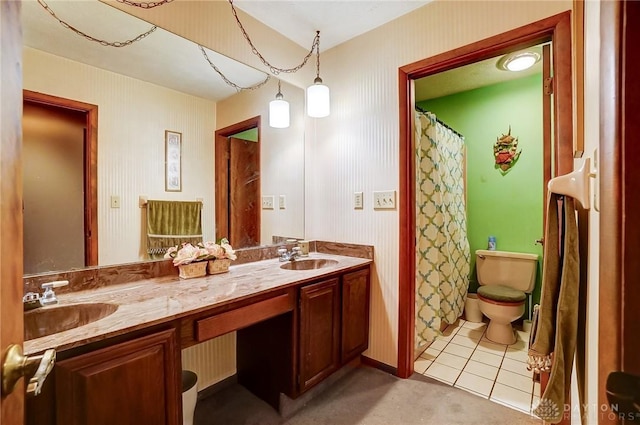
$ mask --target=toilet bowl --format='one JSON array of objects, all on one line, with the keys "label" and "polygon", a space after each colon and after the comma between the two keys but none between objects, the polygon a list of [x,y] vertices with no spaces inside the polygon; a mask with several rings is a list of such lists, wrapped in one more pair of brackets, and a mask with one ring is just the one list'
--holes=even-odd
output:
[{"label": "toilet bowl", "polygon": [[515,343],[517,339],[511,323],[524,315],[526,296],[534,289],[538,256],[534,254],[519,253],[500,251],[477,250],[476,255],[477,274],[480,286],[477,293],[480,311],[490,320],[486,333],[487,339],[494,342],[507,345]]}]

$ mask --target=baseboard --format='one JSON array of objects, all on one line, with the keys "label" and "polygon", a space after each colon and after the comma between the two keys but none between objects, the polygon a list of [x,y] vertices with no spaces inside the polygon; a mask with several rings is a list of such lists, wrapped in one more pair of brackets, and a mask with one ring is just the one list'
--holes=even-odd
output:
[{"label": "baseboard", "polygon": [[373,359],[363,355],[360,356],[362,364],[381,370],[385,372],[393,375],[398,376],[398,369],[385,363]]},{"label": "baseboard", "polygon": [[237,374],[235,374],[203,389],[198,391],[198,395],[197,399],[200,401],[212,396],[218,392],[223,390],[232,385],[237,384]]}]

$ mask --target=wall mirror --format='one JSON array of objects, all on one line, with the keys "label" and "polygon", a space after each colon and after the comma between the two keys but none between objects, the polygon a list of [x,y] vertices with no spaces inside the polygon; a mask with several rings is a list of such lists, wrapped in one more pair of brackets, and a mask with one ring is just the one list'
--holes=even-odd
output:
[{"label": "wall mirror", "polygon": [[[272,78],[258,89],[239,91],[225,83],[204,56],[197,44],[159,28],[126,47],[108,47],[92,41],[65,27],[36,1],[25,1],[22,10],[24,41],[23,64],[23,85],[25,90],[96,107],[96,115],[94,164],[77,159],[83,152],[63,144],[54,150],[49,143],[52,134],[58,134],[59,128],[31,122],[31,129],[50,150],[34,154],[26,144],[24,158],[25,186],[25,274],[82,268],[86,263],[86,248],[65,259],[54,258],[53,253],[69,252],[74,244],[93,239],[98,266],[147,261],[145,208],[140,206],[140,198],[171,200],[201,200],[203,235],[206,241],[215,239],[215,131],[260,116],[260,197],[273,197],[277,203],[274,208],[260,209],[260,245],[269,245],[279,237],[304,238],[304,93],[302,89],[283,82],[282,92],[291,105],[291,126],[285,129],[268,128],[268,104],[277,94],[277,80]],[[57,17],[96,39],[112,42],[126,42],[150,31],[153,25],[96,0],[86,1],[48,0],[47,4]],[[233,82],[245,88],[265,80],[266,74],[205,48],[208,59]],[[181,174],[180,191],[165,191],[165,135],[167,131],[181,134]],[[83,170],[95,167],[95,236],[84,231],[88,205],[82,200],[91,182],[77,182],[78,172],[63,172],[64,163],[78,162]],[[77,136],[86,142],[87,126]],[[80,202],[81,207],[71,210],[73,202]]]}]

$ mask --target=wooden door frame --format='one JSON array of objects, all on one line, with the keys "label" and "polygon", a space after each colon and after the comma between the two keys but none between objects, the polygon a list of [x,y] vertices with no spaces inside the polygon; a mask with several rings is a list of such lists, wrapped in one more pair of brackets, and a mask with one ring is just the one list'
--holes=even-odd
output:
[{"label": "wooden door frame", "polygon": [[[640,62],[637,41],[640,34],[640,3],[632,1],[612,1],[600,3],[600,33],[601,37],[600,64],[600,146],[598,171],[600,175],[600,231],[598,371],[598,406],[607,406],[606,381],[609,374],[614,371],[623,371],[640,376],[640,342],[637,337],[638,307],[640,300],[640,286],[637,279],[640,274],[640,226],[635,219],[640,208],[640,169],[637,165],[637,159],[640,155],[640,147],[635,139],[640,129],[640,84],[637,79],[636,70]],[[615,424],[619,421],[603,414],[599,424]]]},{"label": "wooden door frame", "polygon": [[84,200],[84,238],[85,266],[98,266],[98,246],[97,193],[97,138],[98,106],[91,104],[23,89],[23,101],[81,112],[85,114],[86,135],[83,144],[83,158],[84,168],[83,172],[84,180],[83,184]]},{"label": "wooden door frame", "polygon": [[[227,138],[236,134],[253,128],[257,128],[258,134],[258,144],[261,140],[261,116],[256,116],[224,128],[215,131],[214,147],[215,161],[214,171],[215,191],[215,215],[216,239],[229,236],[229,227],[227,211],[229,201],[227,190],[228,186],[227,159]],[[257,232],[259,239],[261,232],[261,221],[257,226]],[[258,154],[258,164],[260,167],[260,151]],[[258,196],[260,199],[260,192]]]},{"label": "wooden door frame", "polygon": [[571,12],[567,11],[533,23],[399,68],[400,170],[399,201],[399,296],[398,337],[398,362],[397,375],[405,379],[413,373],[415,311],[415,171],[413,131],[414,127],[413,111],[415,102],[413,80],[531,46],[553,40],[554,73],[555,125],[554,132],[555,175],[565,174],[573,170],[573,134],[571,56]]}]

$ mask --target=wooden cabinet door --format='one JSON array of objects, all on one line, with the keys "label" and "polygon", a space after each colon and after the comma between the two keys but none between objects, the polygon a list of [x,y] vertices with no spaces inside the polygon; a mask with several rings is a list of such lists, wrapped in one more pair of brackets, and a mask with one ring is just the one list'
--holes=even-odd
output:
[{"label": "wooden cabinet door", "polygon": [[175,330],[172,329],[122,343],[62,361],[56,365],[56,399],[57,423],[67,425],[140,425],[144,424],[163,425],[178,425],[182,424],[181,409],[181,388]]},{"label": "wooden cabinet door", "polygon": [[299,393],[303,392],[319,382],[332,373],[340,366],[340,341],[339,337],[340,327],[340,303],[339,280],[335,278],[300,288],[300,344]]},{"label": "wooden cabinet door", "polygon": [[369,300],[370,296],[369,269],[359,271],[345,274],[342,278],[342,324],[341,347],[341,362],[345,363],[360,354],[368,348],[369,326]]}]

